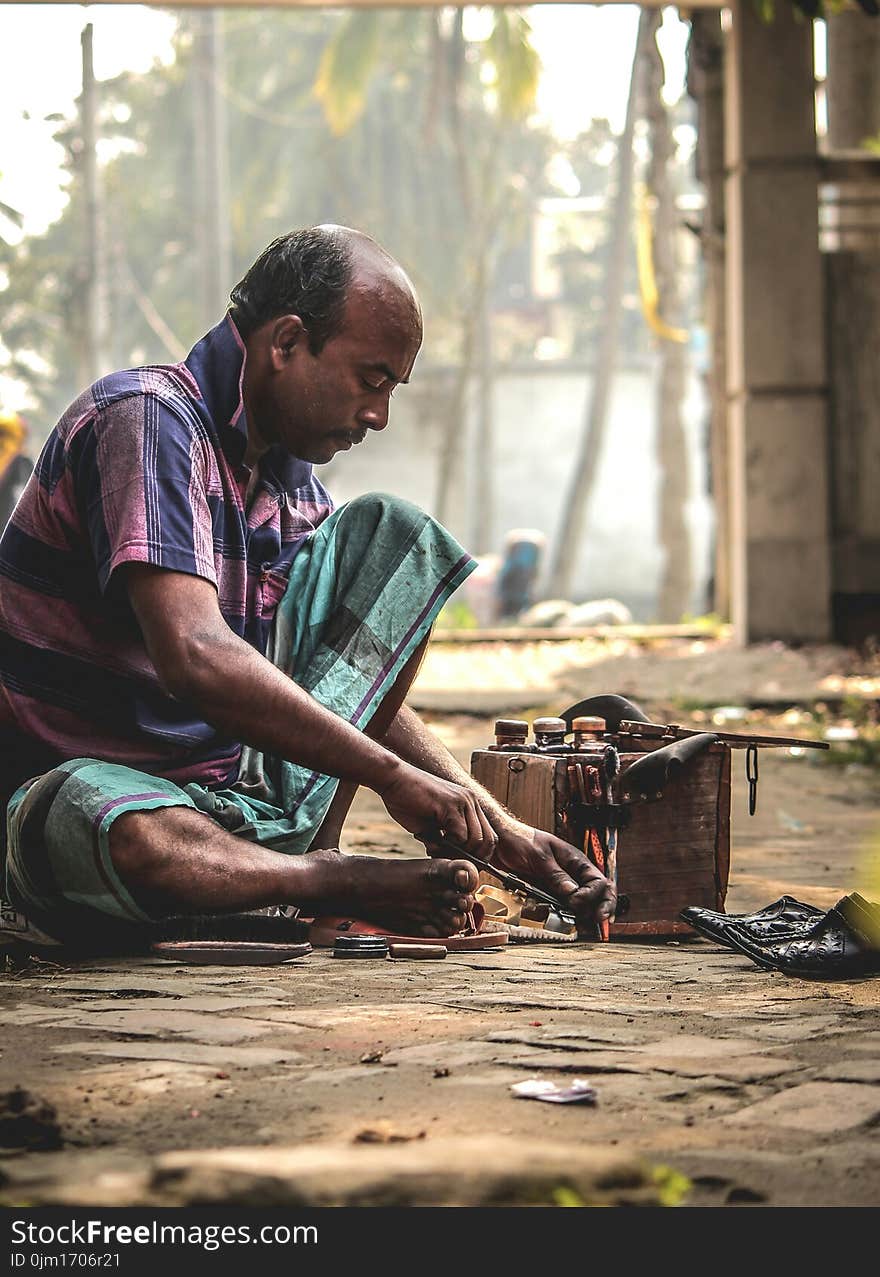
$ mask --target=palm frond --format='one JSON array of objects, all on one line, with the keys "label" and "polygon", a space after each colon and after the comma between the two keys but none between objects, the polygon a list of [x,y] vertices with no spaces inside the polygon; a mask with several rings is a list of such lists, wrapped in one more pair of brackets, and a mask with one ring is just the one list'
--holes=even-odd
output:
[{"label": "palm frond", "polygon": [[531,27],[522,13],[502,9],[498,11],[492,32],[487,42],[487,53],[495,67],[499,111],[505,118],[522,119],[534,109],[536,99],[541,66],[539,55],[531,42]]},{"label": "palm frond", "polygon": [[344,135],[357,121],[365,108],[369,84],[377,66],[379,52],[382,15],[374,11],[358,10],[347,16],[325,48],[320,61],[313,92],[323,107],[325,117],[332,132],[337,136]]}]

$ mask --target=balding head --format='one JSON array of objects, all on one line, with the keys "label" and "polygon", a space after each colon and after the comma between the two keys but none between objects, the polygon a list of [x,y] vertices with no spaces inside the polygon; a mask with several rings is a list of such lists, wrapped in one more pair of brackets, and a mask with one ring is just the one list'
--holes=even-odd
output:
[{"label": "balding head", "polygon": [[396,387],[409,381],[422,341],[421,314],[413,286],[399,264],[370,237],[344,226],[318,226],[282,237],[267,248],[232,292],[232,314],[246,345],[243,388],[247,416],[249,465],[267,448],[278,444],[300,459],[320,464],[363,441],[370,432],[383,430],[388,423],[391,397]]},{"label": "balding head", "polygon": [[368,235],[348,227],[326,224],[282,235],[267,247],[231,293],[231,315],[245,339],[258,327],[286,313],[301,317],[313,352],[317,354],[329,338],[337,333],[343,322],[349,294],[354,291],[372,302],[378,314],[415,327],[421,337],[422,325],[421,312],[415,290],[405,271],[387,251]]}]

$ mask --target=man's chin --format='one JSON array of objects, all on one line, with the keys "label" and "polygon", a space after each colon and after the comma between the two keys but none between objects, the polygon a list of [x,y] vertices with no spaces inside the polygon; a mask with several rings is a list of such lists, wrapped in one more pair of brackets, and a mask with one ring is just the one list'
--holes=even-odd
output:
[{"label": "man's chin", "polygon": [[355,440],[341,432],[338,434],[325,436],[324,438],[297,449],[290,449],[292,455],[312,464],[326,464],[333,460],[338,453],[350,451]]},{"label": "man's chin", "polygon": [[356,442],[355,438],[345,432],[341,432],[328,438],[327,443],[327,455],[323,459],[329,461],[339,453],[344,453],[352,450]]},{"label": "man's chin", "polygon": [[291,450],[291,454],[300,460],[315,465],[326,464],[333,460],[336,455],[340,450],[340,446],[337,442],[328,440],[321,443],[302,448],[295,451]]}]

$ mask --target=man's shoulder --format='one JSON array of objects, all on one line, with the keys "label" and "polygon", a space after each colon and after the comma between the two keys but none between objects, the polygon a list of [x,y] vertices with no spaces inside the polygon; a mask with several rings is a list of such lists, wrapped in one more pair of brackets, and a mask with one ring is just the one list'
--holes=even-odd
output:
[{"label": "man's shoulder", "polygon": [[203,415],[199,410],[201,396],[198,385],[184,364],[171,365],[149,365],[113,372],[98,380],[73,401],[59,420],[56,430],[61,440],[67,441],[86,427],[98,427],[125,419],[142,419],[150,414],[147,404],[164,410],[186,427],[201,432],[205,424]]},{"label": "man's shoulder", "polygon": [[198,384],[185,364],[170,365],[148,365],[112,373],[101,379],[91,387],[91,395],[97,411],[101,412],[129,399],[145,398],[154,400],[167,406],[177,413],[189,417],[202,399]]}]

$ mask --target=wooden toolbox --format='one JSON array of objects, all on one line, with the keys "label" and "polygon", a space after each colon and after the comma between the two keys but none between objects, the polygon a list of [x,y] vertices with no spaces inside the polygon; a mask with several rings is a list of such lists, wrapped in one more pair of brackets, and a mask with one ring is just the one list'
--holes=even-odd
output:
[{"label": "wooden toolbox", "polygon": [[[629,912],[611,926],[611,937],[692,934],[678,914],[688,904],[723,910],[729,877],[730,835],[731,753],[727,745],[716,741],[665,782],[662,794],[634,793],[627,787],[627,769],[652,748],[648,741],[639,746],[620,740],[619,774],[609,781],[604,772],[607,754],[603,747],[559,755],[479,750],[471,758],[472,775],[519,819],[583,848],[588,827],[600,823],[600,835],[605,836],[604,817],[616,828],[618,891],[629,898]],[[600,818],[573,790],[571,763],[576,761],[601,769],[610,801]]]}]

